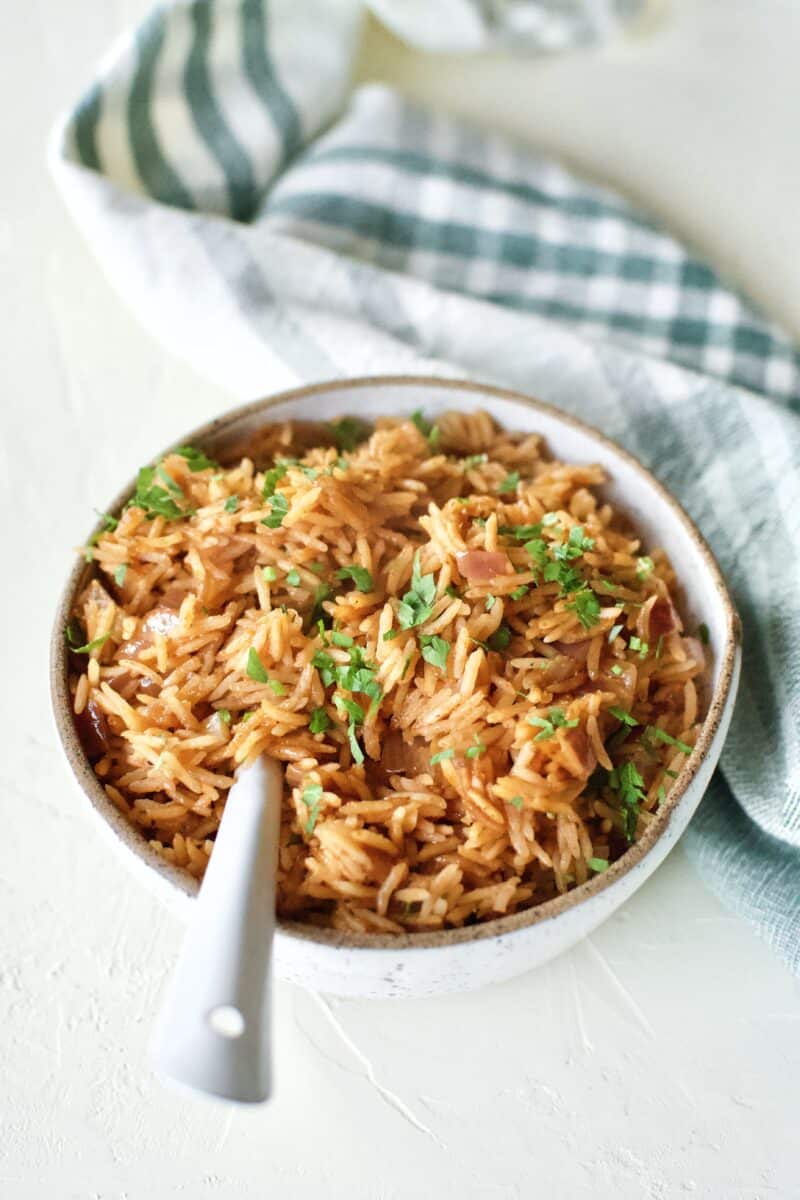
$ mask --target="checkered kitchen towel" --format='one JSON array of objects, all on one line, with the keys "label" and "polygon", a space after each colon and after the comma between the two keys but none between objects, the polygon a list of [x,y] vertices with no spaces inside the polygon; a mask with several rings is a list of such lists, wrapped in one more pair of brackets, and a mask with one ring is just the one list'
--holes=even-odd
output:
[{"label": "checkered kitchen towel", "polygon": [[[293,382],[343,375],[395,371],[465,373],[537,394],[603,428],[648,464],[685,505],[710,541],[733,588],[746,629],[741,695],[720,771],[687,836],[689,850],[708,883],[800,971],[800,605],[797,600],[800,553],[800,356],[794,346],[687,250],[621,198],[503,140],[414,107],[386,89],[369,87],[347,97],[347,75],[362,13],[352,0],[236,0],[196,0],[159,9],[113,51],[81,101],[55,132],[51,156],[58,186],[110,278],[140,318],[169,348],[244,398]],[[479,0],[428,0],[425,37],[436,14],[479,15]],[[493,4],[494,35],[504,6]]]}]

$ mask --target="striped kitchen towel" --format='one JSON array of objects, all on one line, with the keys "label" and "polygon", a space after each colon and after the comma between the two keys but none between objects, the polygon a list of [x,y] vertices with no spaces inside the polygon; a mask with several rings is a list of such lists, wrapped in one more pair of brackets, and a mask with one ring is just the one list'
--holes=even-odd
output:
[{"label": "striped kitchen towel", "polygon": [[[501,139],[415,107],[383,88],[367,87],[348,97],[347,80],[362,15],[353,0],[195,0],[158,8],[136,32],[116,46],[82,99],[54,133],[51,160],[61,192],[114,285],[156,337],[237,395],[249,397],[301,380],[386,371],[466,373],[534,393],[601,427],[645,461],[680,499],[708,538],[732,586],[745,626],[741,696],[717,777],[686,838],[705,880],[800,971],[800,606],[796,603],[800,546],[800,354],[790,342],[677,241],[621,198]],[[437,14],[441,0],[432,0],[417,11]]]}]

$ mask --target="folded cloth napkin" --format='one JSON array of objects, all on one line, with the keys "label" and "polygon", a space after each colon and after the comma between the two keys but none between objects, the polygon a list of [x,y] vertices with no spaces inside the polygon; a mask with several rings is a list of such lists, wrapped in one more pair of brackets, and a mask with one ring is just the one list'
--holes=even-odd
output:
[{"label": "folded cloth napkin", "polygon": [[800,972],[800,606],[797,601],[800,542],[800,356],[793,346],[685,248],[619,197],[500,139],[412,106],[385,89],[368,86],[347,99],[347,78],[362,15],[354,0],[271,0],[197,0],[160,9],[114,49],[76,109],[56,129],[50,161],[65,199],[114,285],[156,337],[235,393],[250,397],[284,384],[339,375],[397,371],[472,375],[534,393],[602,428],[645,462],[681,500],[710,541],[732,586],[744,623],[744,666],[740,697],[718,774],[686,838],[704,879]]}]

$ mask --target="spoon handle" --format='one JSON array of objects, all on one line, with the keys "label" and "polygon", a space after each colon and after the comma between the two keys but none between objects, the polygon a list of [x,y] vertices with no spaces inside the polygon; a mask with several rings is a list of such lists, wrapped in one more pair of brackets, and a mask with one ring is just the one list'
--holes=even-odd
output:
[{"label": "spoon handle", "polygon": [[280,809],[283,784],[283,770],[276,761],[263,756],[239,774],[229,794],[216,842],[156,1029],[150,1055],[157,1072],[176,1082],[215,1096],[246,1102],[267,1100],[271,1091],[270,1025],[271,1021],[271,948],[275,922],[275,895]]}]

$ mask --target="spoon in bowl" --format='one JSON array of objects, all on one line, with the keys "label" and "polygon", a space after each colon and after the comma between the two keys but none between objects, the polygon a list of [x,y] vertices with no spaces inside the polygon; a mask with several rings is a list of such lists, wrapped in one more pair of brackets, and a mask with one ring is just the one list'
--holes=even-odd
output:
[{"label": "spoon in bowl", "polygon": [[283,771],[277,761],[263,756],[239,771],[228,796],[214,849],[201,886],[190,925],[156,1027],[150,1054],[155,1070],[164,1077],[198,1091],[230,1100],[255,1103],[268,1099],[271,1093],[271,951],[275,922],[275,897]]}]

